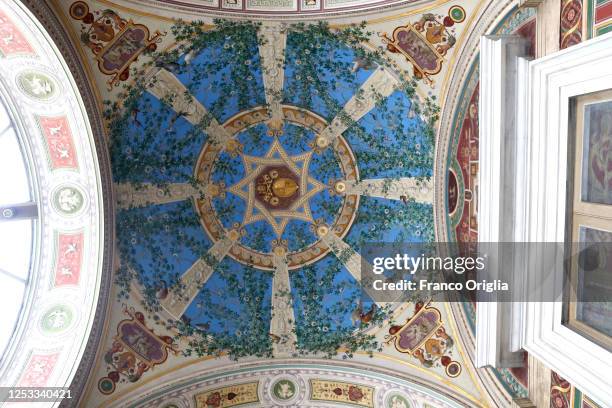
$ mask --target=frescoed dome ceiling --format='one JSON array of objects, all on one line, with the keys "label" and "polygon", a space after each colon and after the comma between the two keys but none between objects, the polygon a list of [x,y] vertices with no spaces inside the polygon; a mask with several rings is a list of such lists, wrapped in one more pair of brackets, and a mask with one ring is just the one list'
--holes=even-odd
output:
[{"label": "frescoed dome ceiling", "polygon": [[110,108],[113,172],[118,193],[117,236],[122,265],[117,272],[119,282],[138,282],[143,289],[147,306],[169,317],[163,321],[198,344],[198,352],[213,355],[224,349],[232,356],[289,356],[310,353],[334,353],[343,343],[366,349],[374,348],[360,331],[385,320],[389,310],[368,304],[359,305],[361,266],[358,249],[368,241],[433,241],[432,187],[433,131],[427,119],[416,113],[413,85],[372,53],[349,47],[362,34],[358,28],[333,33],[325,26],[291,26],[220,22],[212,31],[201,31],[194,25],[177,26],[178,35],[191,37],[187,46],[160,55],[150,74],[127,92],[121,111]]},{"label": "frescoed dome ceiling", "polygon": [[[154,1],[89,1],[56,2],[57,14],[69,30],[97,92],[107,131],[114,191],[116,265],[107,320],[89,381],[80,383],[91,406],[139,406],[146,401],[151,406],[264,406],[293,404],[299,396],[302,406],[348,405],[397,407],[496,406],[526,392],[511,372],[495,373],[474,369],[473,306],[464,309],[426,299],[377,303],[361,298],[361,247],[370,242],[428,243],[458,238],[449,234],[466,196],[462,177],[457,176],[455,189],[463,189],[453,203],[453,214],[447,215],[448,171],[458,134],[441,133],[441,122],[458,110],[459,102],[449,96],[457,93],[454,74],[475,61],[469,31],[515,14],[510,2],[446,1],[370,2],[367,7],[382,7],[377,14],[361,15],[366,2],[318,2],[320,15],[330,19],[339,11],[343,19],[304,23],[280,21],[278,15],[291,12],[272,8],[253,11],[248,0],[240,11],[246,15],[268,12],[262,20],[219,19],[201,2]],[[233,8],[224,0],[217,11]],[[309,14],[301,5],[295,15]]]}]

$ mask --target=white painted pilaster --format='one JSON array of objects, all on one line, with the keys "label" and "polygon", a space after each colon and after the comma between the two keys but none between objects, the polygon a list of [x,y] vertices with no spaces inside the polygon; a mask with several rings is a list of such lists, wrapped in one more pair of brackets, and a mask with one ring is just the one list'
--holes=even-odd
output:
[{"label": "white painted pilaster", "polygon": [[296,353],[296,347],[297,339],[295,331],[295,316],[291,291],[288,266],[285,254],[279,253],[273,253],[274,271],[272,294],[272,316],[270,324],[270,333],[275,336],[273,339],[273,355],[276,357],[290,357]]},{"label": "white painted pilaster", "polygon": [[[480,62],[479,189],[478,211],[479,239],[481,251],[486,251],[490,261],[487,265],[487,279],[500,279],[508,283],[515,296],[521,296],[513,278],[515,259],[508,246],[492,245],[487,243],[515,242],[515,223],[518,204],[515,200],[521,189],[517,176],[517,149],[521,123],[517,119],[517,111],[524,108],[524,98],[520,97],[518,82],[519,58],[527,54],[527,41],[517,36],[487,36],[481,38]],[[512,347],[512,339],[519,330],[522,312],[513,302],[497,302],[494,294],[480,297],[477,303],[478,313],[476,319],[476,366],[511,367],[523,365],[523,354]]]},{"label": "white painted pilaster", "polygon": [[429,180],[425,180],[421,181],[415,178],[400,178],[398,179],[369,179],[357,181],[353,180],[344,180],[340,181],[335,184],[335,190],[339,193],[348,195],[353,194],[364,196],[384,198],[394,200],[410,201],[411,200],[422,203],[433,203],[433,182]]},{"label": "white painted pilaster", "polygon": [[138,188],[130,183],[123,183],[119,184],[115,184],[115,191],[117,199],[117,205],[119,209],[139,207],[144,207],[152,204],[158,205],[187,200],[200,194],[200,190],[189,183],[172,183],[167,186],[167,191],[151,183],[144,183],[138,186]]},{"label": "white painted pilaster", "polygon": [[267,22],[262,25],[258,32],[258,36],[262,43],[259,46],[259,52],[261,59],[262,71],[266,100],[270,110],[270,119],[268,122],[269,132],[273,135],[281,135],[284,121],[284,116],[282,110],[282,94],[284,83],[284,69],[286,38],[286,31],[283,23]]}]

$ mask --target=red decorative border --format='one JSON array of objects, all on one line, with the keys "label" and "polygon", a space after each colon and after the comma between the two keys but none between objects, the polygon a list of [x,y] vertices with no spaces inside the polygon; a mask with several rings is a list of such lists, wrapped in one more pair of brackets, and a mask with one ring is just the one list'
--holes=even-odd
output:
[{"label": "red decorative border", "polygon": [[31,356],[18,384],[22,387],[42,387],[46,385],[51,375],[59,357],[60,353],[46,354],[35,354]]},{"label": "red decorative border", "polygon": [[560,27],[561,28],[560,35],[560,48],[564,49],[582,42],[582,26],[583,4],[583,0],[562,0]]},{"label": "red decorative border", "polygon": [[54,286],[57,287],[67,285],[77,285],[79,284],[83,255],[84,235],[82,231],[78,233],[61,233],[57,236],[55,273]]},{"label": "red decorative border", "polygon": [[597,7],[595,11],[595,23],[598,24],[612,18],[612,1]]},{"label": "red decorative border", "polygon": [[12,20],[0,9],[0,53],[5,56],[10,56],[16,54],[36,55],[35,51],[21,31],[16,26]]},{"label": "red decorative border", "polygon": [[73,139],[73,135],[68,120],[66,116],[58,117],[38,117],[38,123],[46,143],[50,163],[53,170],[63,168],[74,169],[78,169],[78,163],[76,151]]}]

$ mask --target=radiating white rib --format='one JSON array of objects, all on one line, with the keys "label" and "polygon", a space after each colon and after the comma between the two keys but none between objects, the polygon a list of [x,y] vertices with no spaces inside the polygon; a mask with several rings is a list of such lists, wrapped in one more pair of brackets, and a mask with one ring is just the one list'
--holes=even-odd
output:
[{"label": "radiating white rib", "polygon": [[[190,123],[197,125],[208,115],[208,111],[187,89],[175,75],[164,69],[160,69],[152,75],[149,84],[148,91],[157,98],[162,101],[170,100],[172,104],[172,108],[178,113],[182,114]],[[204,130],[208,135],[210,141],[223,147],[232,137],[228,131],[220,125],[216,119],[212,118],[207,126]]]},{"label": "radiating white rib", "polygon": [[[324,234],[319,234],[321,239],[330,249],[334,254],[344,265],[358,283],[362,284],[362,270],[367,271],[366,276],[374,276],[372,272],[373,267],[370,263],[363,259],[361,255],[357,252],[347,243],[331,230]],[[381,306],[398,298],[401,294],[390,291],[374,291],[371,287],[370,283],[362,285],[363,289],[369,294],[372,299],[376,300],[385,299],[385,301],[376,301],[377,304]]]},{"label": "radiating white rib", "polygon": [[344,241],[332,231],[330,231],[325,234],[320,235],[321,239],[330,249],[343,263],[347,269],[355,279],[357,282],[361,282],[361,278],[362,258],[360,254],[353,250],[353,249],[349,244]]},{"label": "radiating white rib", "polygon": [[[170,288],[167,297],[161,300],[160,303],[165,310],[175,319],[180,319],[200,290],[213,273],[214,269],[204,258],[200,258],[181,276],[180,280],[182,288],[178,290],[175,288]],[[212,248],[208,251],[207,258],[219,262],[228,254],[235,242],[226,236],[215,243]]]},{"label": "radiating white rib", "polygon": [[281,131],[284,118],[281,106],[282,100],[282,94],[284,83],[284,68],[286,41],[286,32],[283,24],[274,22],[264,23],[257,33],[260,40],[259,51],[261,59],[263,80],[265,92],[266,101],[269,106],[271,117],[268,123],[270,130],[277,133]]},{"label": "radiating white rib", "polygon": [[276,357],[291,357],[296,351],[296,345],[297,339],[295,331],[295,316],[290,284],[288,266],[286,257],[273,254],[274,272],[272,294],[272,316],[270,324],[270,333],[274,336],[273,341],[273,355]]},{"label": "radiating white rib", "polygon": [[329,145],[349,127],[343,118],[344,115],[348,115],[352,120],[357,121],[374,108],[377,102],[377,96],[384,98],[388,97],[396,88],[399,83],[397,79],[386,68],[378,68],[362,85],[355,95],[347,102],[340,114],[335,117],[331,122],[328,127],[323,130],[319,136],[322,141],[318,142],[321,147]]},{"label": "radiating white rib", "polygon": [[115,190],[117,197],[117,205],[119,209],[136,208],[152,205],[158,205],[187,200],[195,196],[199,196],[201,190],[188,183],[172,183],[167,186],[168,190],[166,195],[166,191],[151,183],[144,183],[137,188],[131,183],[119,183],[115,185]]},{"label": "radiating white rib", "polygon": [[421,181],[415,178],[400,178],[398,179],[368,179],[357,181],[348,180],[336,183],[336,191],[348,194],[355,194],[364,196],[384,198],[393,200],[412,201],[423,203],[433,203],[433,182],[428,180]]}]

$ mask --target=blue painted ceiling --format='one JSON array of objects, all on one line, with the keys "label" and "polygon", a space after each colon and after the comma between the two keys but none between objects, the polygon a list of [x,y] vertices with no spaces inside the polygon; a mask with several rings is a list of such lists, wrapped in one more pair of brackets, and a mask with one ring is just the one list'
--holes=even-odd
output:
[{"label": "blue painted ceiling", "polygon": [[[113,121],[112,161],[115,183],[184,183],[193,181],[196,161],[209,136],[201,128],[193,125],[149,92],[128,92],[124,116]],[[213,242],[204,230],[192,200],[120,210],[117,217],[117,235],[123,270],[118,275],[118,283],[124,285],[131,280],[139,281],[155,310],[155,297],[161,286],[171,286],[192,264],[212,247]],[[244,265],[229,257],[225,257],[189,307],[182,320],[196,333],[213,334],[218,349],[233,348],[236,355],[269,355],[272,272]],[[165,59],[163,66],[175,74],[195,98],[221,123],[244,110],[265,104],[265,94],[255,26],[245,25],[238,30],[221,28],[217,34],[204,35],[192,44],[198,55],[186,64],[184,54]],[[354,153],[361,178],[432,177],[434,142],[421,115],[413,96],[399,90],[383,100],[343,134]],[[354,69],[358,50],[334,36],[301,27],[293,31],[289,28],[285,57],[283,103],[304,108],[321,116],[330,122],[376,68],[375,63]],[[295,310],[298,349],[310,351],[331,349],[365,328],[354,324],[351,318],[360,301],[359,285],[343,264],[332,252],[318,262],[290,271],[290,281]],[[433,213],[431,205],[362,196],[356,218],[345,239],[356,251],[365,242],[388,241],[420,242],[433,240]],[[263,123],[238,133],[237,138],[244,148],[243,155],[264,156],[274,139]],[[246,175],[241,157],[224,152],[218,157],[212,177],[213,182],[234,185]],[[315,136],[312,130],[286,123],[279,141],[290,155],[313,151],[310,144]],[[310,167],[310,176],[324,184],[342,177],[333,149],[314,154]],[[229,192],[223,198],[217,197],[213,201],[218,217],[227,229],[243,220],[245,200]],[[310,200],[314,219],[332,223],[342,203],[342,198],[325,189]],[[247,225],[241,244],[268,253],[274,234],[269,224],[264,220]],[[299,250],[317,239],[308,222],[292,219],[281,237],[288,242],[289,251]]]}]

